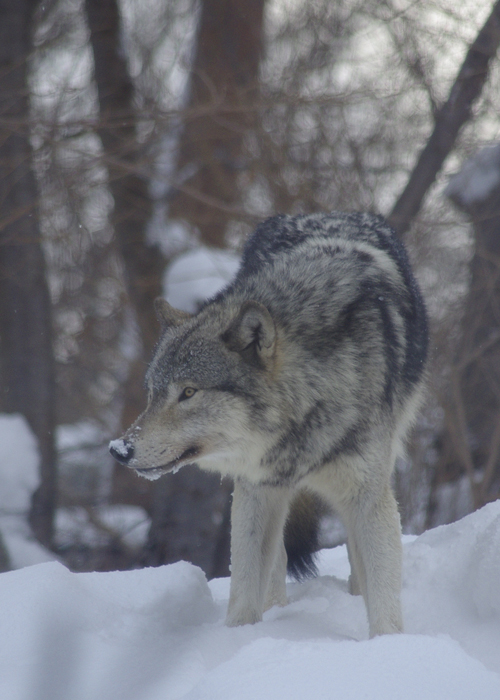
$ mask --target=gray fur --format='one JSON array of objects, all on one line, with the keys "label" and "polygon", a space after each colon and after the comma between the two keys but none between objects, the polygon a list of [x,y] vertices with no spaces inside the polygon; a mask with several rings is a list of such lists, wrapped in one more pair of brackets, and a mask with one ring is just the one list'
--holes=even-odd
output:
[{"label": "gray fur", "polygon": [[372,635],[402,630],[399,596],[401,561],[399,518],[389,482],[393,466],[420,403],[427,349],[426,312],[403,247],[382,219],[366,214],[331,213],[293,217],[277,216],[261,224],[245,245],[242,264],[234,281],[191,318],[160,301],[156,306],[164,330],[146,377],[149,396],[148,408],[121,440],[113,442],[112,453],[121,461],[151,479],[195,461],[202,468],[235,477],[232,532],[232,577],[228,625],[257,622],[268,605],[287,602],[284,585],[286,564],[282,535],[290,503],[303,487],[323,497],[343,518],[348,532],[352,591],[364,594]]}]

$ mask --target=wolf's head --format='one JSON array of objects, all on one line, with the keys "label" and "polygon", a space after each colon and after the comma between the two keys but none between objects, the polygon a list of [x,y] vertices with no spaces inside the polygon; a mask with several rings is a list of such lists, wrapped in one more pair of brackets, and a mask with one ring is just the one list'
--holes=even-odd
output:
[{"label": "wolf's head", "polygon": [[266,437],[275,417],[275,409],[261,397],[268,395],[277,364],[277,330],[269,311],[260,303],[253,301],[220,305],[212,303],[193,316],[172,308],[164,299],[158,299],[155,306],[162,328],[162,334],[146,377],[148,404],[146,409],[122,437],[110,443],[110,452],[120,463],[153,480],[165,473],[174,472],[188,463],[197,463],[201,468],[237,475],[249,461],[257,466],[266,447]]}]

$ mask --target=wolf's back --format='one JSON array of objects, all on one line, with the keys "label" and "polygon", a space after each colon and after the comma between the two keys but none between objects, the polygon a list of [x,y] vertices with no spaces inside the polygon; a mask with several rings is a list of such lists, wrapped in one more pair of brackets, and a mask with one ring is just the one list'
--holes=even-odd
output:
[{"label": "wolf's back", "polygon": [[382,217],[364,213],[329,213],[295,216],[278,215],[263,222],[248,239],[243,251],[242,264],[234,285],[271,308],[273,314],[306,342],[311,335],[309,347],[314,354],[334,348],[342,334],[356,333],[354,321],[366,318],[365,330],[371,334],[371,339],[382,338],[384,345],[384,362],[387,366],[388,398],[392,389],[413,390],[422,379],[428,351],[428,327],[425,306],[403,245]]}]

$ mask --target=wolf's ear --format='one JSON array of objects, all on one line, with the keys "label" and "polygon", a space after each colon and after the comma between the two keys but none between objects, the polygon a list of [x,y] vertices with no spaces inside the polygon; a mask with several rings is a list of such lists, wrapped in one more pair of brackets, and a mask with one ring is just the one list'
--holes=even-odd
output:
[{"label": "wolf's ear", "polygon": [[157,297],[154,302],[155,312],[163,330],[173,326],[179,326],[191,317],[191,314],[174,308],[167,301],[161,297]]},{"label": "wolf's ear", "polygon": [[274,322],[267,308],[263,305],[254,301],[247,301],[242,304],[238,314],[222,337],[229,349],[238,352],[247,362],[261,366],[269,361],[273,356],[276,337],[276,330]]}]

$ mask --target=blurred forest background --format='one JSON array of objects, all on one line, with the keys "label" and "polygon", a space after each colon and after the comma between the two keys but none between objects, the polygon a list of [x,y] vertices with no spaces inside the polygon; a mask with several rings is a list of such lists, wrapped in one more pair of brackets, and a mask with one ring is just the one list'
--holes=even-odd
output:
[{"label": "blurred forest background", "polygon": [[[500,42],[500,2],[435,0],[0,0],[0,413],[22,413],[39,442],[40,481],[27,514],[33,536],[75,570],[99,570],[154,565],[186,559],[202,567],[209,576],[228,575],[230,484],[190,467],[152,484],[111,463],[106,444],[132,422],[144,406],[143,375],[159,332],[152,301],[160,294],[191,310],[233,274],[242,242],[258,221],[272,214],[329,210],[369,210],[385,215],[406,243],[427,301],[432,325],[432,360],[427,403],[416,428],[408,460],[398,463],[395,482],[405,532],[417,532],[458,518],[500,496],[500,144],[500,73],[497,49]],[[343,530],[333,518],[324,525],[324,544],[340,543]],[[8,552],[2,551],[0,565],[8,569]]]}]

